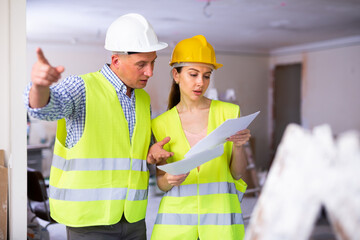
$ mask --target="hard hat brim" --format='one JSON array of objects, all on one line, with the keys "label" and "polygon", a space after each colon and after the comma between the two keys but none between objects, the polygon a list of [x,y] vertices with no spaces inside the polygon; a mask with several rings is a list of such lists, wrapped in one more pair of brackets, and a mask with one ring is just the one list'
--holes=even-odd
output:
[{"label": "hard hat brim", "polygon": [[206,64],[211,65],[213,66],[215,70],[222,67],[224,65],[219,63],[215,63],[199,62],[171,62],[168,64],[172,67],[176,64],[186,63],[190,63],[197,64],[195,63]]}]

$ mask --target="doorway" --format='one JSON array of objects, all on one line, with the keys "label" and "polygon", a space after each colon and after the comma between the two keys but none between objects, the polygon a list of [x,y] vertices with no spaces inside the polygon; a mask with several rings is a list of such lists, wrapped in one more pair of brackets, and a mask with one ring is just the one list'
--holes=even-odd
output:
[{"label": "doorway", "polygon": [[277,148],[280,142],[284,132],[288,124],[293,123],[301,125],[301,77],[302,65],[300,64],[282,65],[276,66],[274,72],[274,83],[273,87],[274,92],[273,99],[273,128],[272,151],[272,159],[274,158]]}]

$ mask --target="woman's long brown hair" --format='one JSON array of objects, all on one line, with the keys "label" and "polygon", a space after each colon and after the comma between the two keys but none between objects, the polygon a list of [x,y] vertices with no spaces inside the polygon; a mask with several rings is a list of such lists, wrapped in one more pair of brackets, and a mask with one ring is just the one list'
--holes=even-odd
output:
[{"label": "woman's long brown hair", "polygon": [[[180,94],[179,85],[175,82],[174,78],[172,84],[168,99],[168,106],[167,110],[169,110],[175,106],[180,102]],[[179,73],[181,73],[182,67],[176,67],[175,70]]]}]

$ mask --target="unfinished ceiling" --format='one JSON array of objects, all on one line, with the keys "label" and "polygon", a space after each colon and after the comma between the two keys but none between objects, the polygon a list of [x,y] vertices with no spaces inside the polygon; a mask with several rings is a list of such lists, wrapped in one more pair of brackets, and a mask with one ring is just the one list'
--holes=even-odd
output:
[{"label": "unfinished ceiling", "polygon": [[27,31],[28,41],[37,44],[46,43],[78,45],[103,45],[107,28],[111,22],[121,15],[132,12],[140,13],[146,17],[153,26],[160,41],[168,42],[171,48],[180,40],[202,33],[214,47],[216,51],[229,52],[267,53],[272,50],[280,48],[348,37],[360,36],[360,0],[354,0],[199,0],[70,0],[27,0]]}]

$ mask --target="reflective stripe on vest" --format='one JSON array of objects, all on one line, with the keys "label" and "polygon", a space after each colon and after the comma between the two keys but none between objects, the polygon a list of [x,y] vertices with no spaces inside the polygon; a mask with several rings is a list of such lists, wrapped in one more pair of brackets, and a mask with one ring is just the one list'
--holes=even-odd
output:
[{"label": "reflective stripe on vest", "polygon": [[212,183],[203,183],[198,185],[196,184],[185,185],[175,186],[165,194],[165,196],[178,197],[196,196],[198,194],[197,191],[197,186],[199,186],[199,195],[218,194],[235,194],[237,195],[240,202],[242,201],[244,194],[244,193],[237,190],[234,183],[226,182],[214,182]]},{"label": "reflective stripe on vest", "polygon": [[[126,158],[103,158],[81,159],[73,159],[67,160],[59,156],[55,155],[53,157],[53,161],[52,165],[57,168],[63,171],[80,171],[115,170],[130,170],[130,159]],[[137,171],[146,171],[148,170],[146,161],[139,159],[132,159],[133,163],[132,164],[132,170]]]},{"label": "reflective stripe on vest", "polygon": [[[227,225],[240,224],[244,224],[243,219],[243,215],[240,213],[211,213],[207,214],[200,214],[200,221],[199,225]],[[198,214],[186,214],[166,213],[158,213],[155,224],[172,225],[198,225]]]},{"label": "reflective stripe on vest", "polygon": [[[243,216],[241,210],[240,201],[246,188],[246,184],[242,182],[233,179],[229,166],[233,147],[231,142],[224,143],[224,154],[219,157],[201,165],[200,170],[196,169],[191,170],[184,182],[178,187],[173,187],[162,199],[159,207],[158,214],[152,233],[152,240],[175,239],[223,239],[234,240],[243,239],[244,233],[244,227]],[[168,163],[176,162],[182,160],[190,147],[182,128],[182,124],[176,106],[170,110],[152,120],[152,127],[154,136],[158,140],[162,140],[165,136],[170,136],[171,140],[168,144],[164,145],[164,149],[175,153],[172,157],[168,159]],[[239,117],[239,107],[233,104],[212,100],[210,106],[208,119],[207,134],[209,134],[215,129],[228,119]]]},{"label": "reflective stripe on vest", "polygon": [[147,200],[148,190],[141,190],[129,189],[128,197],[126,198],[127,188],[107,188],[85,189],[64,189],[55,187],[50,185],[49,190],[49,194],[50,198],[58,200],[73,201],[88,201],[111,200],[123,200],[136,201]]},{"label": "reflective stripe on vest", "polygon": [[143,89],[135,89],[135,113],[136,121],[131,143],[129,135],[128,125],[120,102],[114,86],[99,72],[85,74],[80,77],[84,80],[86,96],[86,111],[84,131],[78,142],[71,148],[66,148],[65,143],[67,135],[66,120],[62,119],[58,120],[58,124],[49,184],[50,186],[49,201],[51,216],[58,222],[70,227],[80,227],[102,225],[111,225],[117,223],[123,215],[129,223],[133,223],[145,218],[147,201],[149,172],[147,166],[146,159],[151,137],[150,97]]}]

